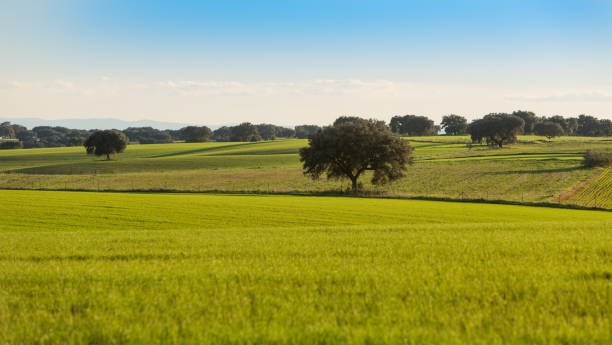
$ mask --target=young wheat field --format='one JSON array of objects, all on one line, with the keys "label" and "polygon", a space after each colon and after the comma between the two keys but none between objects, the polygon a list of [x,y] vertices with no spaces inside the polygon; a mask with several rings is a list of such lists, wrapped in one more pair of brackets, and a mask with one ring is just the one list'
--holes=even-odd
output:
[{"label": "young wheat field", "polygon": [[[610,150],[609,138],[562,138],[550,142],[538,137],[522,136],[519,144],[501,149],[467,145],[468,137],[409,137],[416,159],[404,179],[385,187],[371,186],[366,175],[362,180],[366,194],[392,198],[338,197],[348,186],[344,181],[310,180],[302,175],[298,151],[308,143],[304,140],[280,140],[256,143],[217,143],[132,145],[110,162],[85,155],[82,147],[0,151],[0,327],[0,344],[514,344],[611,344],[612,338],[612,196],[610,168],[583,168],[581,158],[587,149]],[[490,204],[485,201],[590,207],[594,210]],[[404,197],[445,198],[463,202],[408,200]]]},{"label": "young wheat field", "polygon": [[612,339],[612,212],[503,205],[388,199],[258,195],[110,193],[1,190],[0,230],[0,344],[12,344],[430,344],[609,344]]}]

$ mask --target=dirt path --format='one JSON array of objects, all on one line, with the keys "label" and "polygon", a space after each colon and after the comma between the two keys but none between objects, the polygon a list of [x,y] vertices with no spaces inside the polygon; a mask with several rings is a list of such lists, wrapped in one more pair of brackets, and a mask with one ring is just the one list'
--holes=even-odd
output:
[{"label": "dirt path", "polygon": [[564,192],[560,197],[560,202],[563,202],[569,199],[577,193],[581,191],[592,181],[602,174],[605,170],[606,169],[601,169],[596,171],[591,174],[584,180],[579,182],[574,186],[573,186],[571,190]]}]

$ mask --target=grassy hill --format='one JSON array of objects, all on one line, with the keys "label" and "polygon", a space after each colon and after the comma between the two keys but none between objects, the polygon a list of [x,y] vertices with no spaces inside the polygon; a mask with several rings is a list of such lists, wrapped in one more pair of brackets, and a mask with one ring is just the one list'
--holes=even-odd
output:
[{"label": "grassy hill", "polygon": [[[0,188],[54,189],[138,191],[220,191],[243,192],[317,192],[346,189],[349,183],[340,181],[312,181],[301,174],[298,152],[308,141],[295,139],[252,143],[186,143],[154,145],[132,145],[110,162],[84,154],[82,147],[21,150],[8,150],[0,153]],[[407,177],[389,186],[375,187],[370,185],[366,175],[362,180],[367,191],[389,195],[538,202],[558,202],[588,206],[597,205],[609,206],[609,195],[597,192],[595,202],[586,202],[586,198],[569,198],[565,195],[576,194],[574,188],[601,170],[581,168],[582,154],[588,149],[611,149],[612,139],[568,137],[549,142],[541,137],[522,136],[519,144],[502,149],[492,149],[485,146],[468,147],[469,137],[417,137],[407,138],[415,148],[416,163],[411,167]]]},{"label": "grassy hill", "polygon": [[0,191],[4,206],[0,216],[0,340],[7,344],[177,344],[181,343],[270,344],[310,343],[323,344],[608,344],[610,340],[610,299],[612,212],[518,206],[407,200],[267,195],[235,195],[21,191]]}]

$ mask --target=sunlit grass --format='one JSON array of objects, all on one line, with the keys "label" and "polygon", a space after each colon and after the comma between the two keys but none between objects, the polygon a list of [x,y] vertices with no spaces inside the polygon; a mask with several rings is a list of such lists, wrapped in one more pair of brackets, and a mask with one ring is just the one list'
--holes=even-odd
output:
[{"label": "sunlit grass", "polygon": [[3,200],[9,200],[0,216],[0,342],[8,344],[182,344],[186,343],[265,344],[366,344],[608,344],[611,339],[610,280],[611,273],[612,213],[517,206],[355,198],[278,196],[0,191]]}]

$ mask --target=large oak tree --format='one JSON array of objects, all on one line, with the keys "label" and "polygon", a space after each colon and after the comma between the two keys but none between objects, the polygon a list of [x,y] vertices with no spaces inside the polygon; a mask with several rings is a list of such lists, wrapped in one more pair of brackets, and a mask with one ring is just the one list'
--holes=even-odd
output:
[{"label": "large oak tree", "polygon": [[309,146],[300,150],[300,159],[303,164],[304,174],[310,176],[314,179],[318,179],[321,175],[326,174],[327,178],[336,179],[348,178],[352,183],[353,192],[358,190],[358,178],[368,170],[373,171],[371,182],[376,185],[381,185],[398,179],[404,176],[408,164],[412,164],[411,154],[413,149],[409,144],[391,132],[384,122],[380,121],[350,118],[350,121],[338,121],[332,126],[326,127],[313,134],[309,138]]},{"label": "large oak tree", "polygon": [[480,143],[484,140],[490,145],[494,145],[501,148],[506,144],[515,143],[517,139],[517,135],[523,132],[525,123],[523,119],[514,115],[503,113],[493,113],[485,116],[481,119],[473,121],[468,127],[468,133],[470,133],[472,141]]},{"label": "large oak tree", "polygon": [[115,130],[105,130],[103,131],[96,131],[86,140],[84,144],[87,154],[94,154],[97,156],[101,156],[106,155],[106,159],[110,161],[110,155],[123,152],[127,145],[127,137],[122,133]]}]

